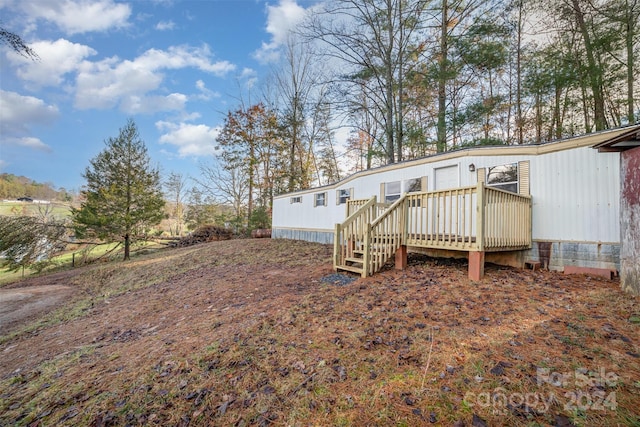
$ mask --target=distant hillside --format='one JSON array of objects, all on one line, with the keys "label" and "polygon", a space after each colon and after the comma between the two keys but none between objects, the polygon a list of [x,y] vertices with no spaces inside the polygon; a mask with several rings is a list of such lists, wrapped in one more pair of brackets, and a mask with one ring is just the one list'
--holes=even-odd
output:
[{"label": "distant hillside", "polygon": [[35,199],[64,201],[68,201],[72,199],[72,195],[63,189],[57,191],[52,183],[39,183],[29,178],[6,173],[0,174],[0,199],[16,199],[20,197],[29,197]]}]

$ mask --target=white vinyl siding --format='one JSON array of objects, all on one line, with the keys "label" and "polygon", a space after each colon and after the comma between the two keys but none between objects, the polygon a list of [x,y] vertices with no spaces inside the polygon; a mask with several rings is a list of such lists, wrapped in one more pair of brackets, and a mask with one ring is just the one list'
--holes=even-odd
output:
[{"label": "white vinyl siding", "polygon": [[[439,161],[436,157],[402,167],[395,165],[381,168],[376,173],[364,172],[348,178],[338,186],[304,191],[274,197],[273,227],[321,230],[332,233],[336,224],[345,220],[345,205],[326,204],[327,196],[334,197],[336,190],[343,188],[354,188],[354,198],[367,199],[378,194],[380,203],[385,200],[385,183],[401,182],[401,192],[408,188],[405,183],[418,177],[430,176],[433,181],[422,186],[422,191],[440,190],[446,184],[456,187],[473,186],[487,178],[488,167],[504,164],[518,164],[520,193],[526,193],[523,162],[529,162],[529,187],[533,205],[532,220],[533,239],[542,241],[607,242],[620,242],[619,212],[620,172],[619,153],[600,153],[589,147],[571,148],[537,155],[522,154],[519,146],[499,148],[508,154],[489,155],[494,149],[479,150],[470,155]],[[328,193],[325,197],[325,209],[314,208],[317,193]],[[302,196],[302,203],[290,204],[290,197]],[[443,170],[448,171],[449,184],[443,183]],[[472,162],[477,169],[472,173],[468,167]],[[437,186],[435,180],[439,178]]]}]

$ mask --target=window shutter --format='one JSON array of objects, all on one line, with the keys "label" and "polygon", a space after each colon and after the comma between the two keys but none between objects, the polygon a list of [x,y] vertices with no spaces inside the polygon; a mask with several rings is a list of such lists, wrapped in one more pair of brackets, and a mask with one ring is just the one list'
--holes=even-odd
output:
[{"label": "window shutter", "polygon": [[480,182],[485,183],[486,181],[486,169],[484,168],[478,168],[477,171],[477,182],[480,183]]},{"label": "window shutter", "polygon": [[519,194],[524,195],[530,195],[530,161],[519,161],[518,164],[518,168]]},{"label": "window shutter", "polygon": [[384,182],[380,184],[380,202],[383,203],[385,202],[385,184]]},{"label": "window shutter", "polygon": [[421,191],[423,192],[427,192],[428,190],[428,185],[427,176],[423,176],[421,179]]},{"label": "window shutter", "polygon": [[349,190],[349,200],[353,200],[355,199],[354,196],[354,189],[352,186]]}]

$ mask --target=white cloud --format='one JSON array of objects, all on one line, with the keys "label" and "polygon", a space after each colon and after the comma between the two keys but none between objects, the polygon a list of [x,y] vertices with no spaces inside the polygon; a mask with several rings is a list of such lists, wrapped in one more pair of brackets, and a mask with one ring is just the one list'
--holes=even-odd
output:
[{"label": "white cloud", "polygon": [[206,72],[209,72],[220,77],[235,69],[235,66],[227,61],[223,61],[211,62],[210,59],[212,55],[208,46],[197,48],[183,45],[181,46],[172,46],[166,51],[155,49],[150,49],[135,60],[136,64],[149,69],[176,69],[188,67],[194,67]]},{"label": "white cloud", "polygon": [[240,79],[245,81],[244,82],[245,86],[249,89],[253,88],[258,81],[258,75],[256,71],[250,68],[244,68],[241,74],[240,75]]},{"label": "white cloud", "polygon": [[91,108],[102,109],[112,108],[117,105],[125,98],[129,96],[141,96],[150,91],[157,89],[162,81],[162,75],[146,68],[136,66],[136,62],[128,61],[121,61],[116,56],[98,62],[92,63],[85,61],[80,67],[76,82],[76,89],[75,106],[80,109],[87,109]]},{"label": "white cloud", "polygon": [[61,30],[70,35],[95,31],[106,31],[113,28],[121,28],[128,25],[128,20],[131,14],[131,7],[125,3],[117,3],[111,0],[99,0],[95,1],[85,0],[30,0],[17,2],[17,6],[28,15],[31,21],[41,19],[55,23]]},{"label": "white cloud", "polygon": [[31,137],[23,137],[21,138],[15,138],[14,140],[16,145],[35,150],[39,151],[52,152],[51,147],[42,142],[39,138]]},{"label": "white cloud", "polygon": [[51,123],[58,117],[59,113],[58,108],[52,105],[46,105],[43,100],[30,96],[24,96],[15,92],[0,90],[0,116],[3,118],[0,122],[0,135],[17,136],[28,132],[28,126],[32,124],[42,125]]},{"label": "white cloud", "polygon": [[216,139],[219,134],[221,129],[218,127],[210,127],[203,124],[175,123],[164,121],[158,121],[155,126],[159,131],[165,133],[160,137],[159,142],[163,144],[170,144],[176,146],[180,157],[193,157],[213,155],[215,153]]},{"label": "white cloud", "polygon": [[163,31],[171,30],[175,29],[176,24],[172,21],[161,21],[156,24],[156,30]]},{"label": "white cloud", "polygon": [[2,119],[0,122],[0,132],[2,143],[17,145],[33,149],[44,151],[50,151],[50,147],[37,138],[30,136],[31,131],[30,128],[35,125],[47,125],[51,123],[58,117],[59,113],[58,108],[52,105],[48,105],[40,99],[34,97],[21,95],[15,92],[0,90],[0,116]]},{"label": "white cloud", "polygon": [[121,103],[120,106],[123,111],[129,114],[135,114],[152,113],[162,111],[180,111],[184,109],[187,99],[186,95],[178,93],[173,93],[167,96],[138,96],[134,95],[124,98]]},{"label": "white cloud", "polygon": [[295,0],[280,0],[280,3],[276,6],[267,6],[267,10],[268,14],[266,30],[270,35],[271,33],[273,43],[281,44],[286,42],[289,32],[303,20],[305,16],[305,9],[297,4]]},{"label": "white cloud", "polygon": [[280,0],[276,6],[267,5],[267,17],[266,32],[270,34],[271,38],[270,42],[263,42],[260,48],[254,52],[254,57],[259,61],[264,63],[273,61],[279,58],[279,54],[278,49],[286,42],[291,30],[303,21],[306,15],[306,9],[297,4],[296,0]]},{"label": "white cloud", "polygon": [[[197,48],[186,46],[175,46],[166,50],[150,49],[132,61],[128,60],[121,61],[117,56],[93,63],[86,61],[80,66],[77,81],[75,104],[77,108],[84,109],[94,108],[101,109],[111,108],[119,104],[122,109],[134,111],[139,108],[143,111],[152,111],[147,107],[142,107],[138,100],[145,98],[147,93],[158,89],[164,80],[163,70],[170,70],[186,68],[196,68],[202,71],[211,73],[217,76],[222,76],[233,70],[235,66],[227,61],[212,62],[210,50],[207,46]],[[165,98],[163,102],[153,111],[170,110],[175,110],[179,100],[184,103],[185,99],[173,94]]]},{"label": "white cloud", "polygon": [[217,98],[221,96],[218,92],[213,91],[207,88],[205,84],[202,80],[197,80],[195,85],[198,90],[201,93],[195,96],[197,97],[195,98],[206,101],[211,99],[213,98]]},{"label": "white cloud", "polygon": [[18,54],[12,51],[7,52],[7,57],[12,64],[17,67],[17,75],[24,80],[34,83],[39,86],[56,86],[61,85],[64,81],[64,77],[67,73],[74,72],[78,69],[84,58],[94,55],[98,52],[88,46],[71,42],[64,39],[59,39],[55,41],[39,41],[31,43],[31,46],[41,59],[37,61],[33,61]]}]

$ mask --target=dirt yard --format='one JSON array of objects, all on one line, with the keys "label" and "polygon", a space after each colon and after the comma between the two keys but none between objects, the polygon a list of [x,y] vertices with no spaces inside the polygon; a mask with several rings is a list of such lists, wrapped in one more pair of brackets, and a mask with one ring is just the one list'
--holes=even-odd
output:
[{"label": "dirt yard", "polygon": [[[32,286],[6,289],[0,288],[0,330],[5,334],[35,318],[52,310],[65,301],[73,291],[72,287],[60,285],[49,285],[47,280],[35,280]],[[39,282],[46,284],[40,285],[34,285]]]},{"label": "dirt yard", "polygon": [[558,426],[640,425],[640,300],[620,293],[619,283],[582,276],[488,266],[483,282],[473,283],[466,278],[466,263],[412,256],[407,271],[388,269],[366,280],[332,273],[330,261],[332,247],[298,242],[262,239],[211,243],[144,256],[128,262],[98,265],[28,280],[0,289],[0,425],[261,425],[554,425]]}]

